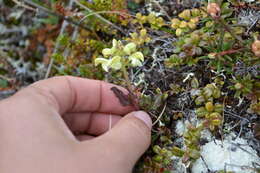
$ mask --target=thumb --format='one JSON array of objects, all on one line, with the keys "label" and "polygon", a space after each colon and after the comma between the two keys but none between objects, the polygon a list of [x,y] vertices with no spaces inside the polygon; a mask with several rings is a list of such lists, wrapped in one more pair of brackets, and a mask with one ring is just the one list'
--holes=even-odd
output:
[{"label": "thumb", "polygon": [[[118,153],[119,152],[125,153],[128,155],[132,155],[137,159],[144,153],[149,146],[150,145],[151,133],[152,122],[150,116],[145,112],[141,111],[138,111],[130,113],[123,118],[109,131],[104,135],[104,140],[106,139],[105,138],[111,142],[114,143],[114,147],[119,149]],[[127,146],[127,150],[126,152],[126,148]]]},{"label": "thumb", "polygon": [[[148,148],[150,144],[151,140],[151,132],[152,122],[150,116],[146,113],[142,111],[138,111],[136,112],[132,112],[128,114],[124,117],[109,131],[100,137],[99,141],[103,147],[108,148],[109,145],[110,154],[113,155],[116,160],[114,160],[116,163],[121,162],[120,164],[124,165],[130,169],[132,169],[134,165],[141,156]],[[110,157],[109,161],[113,162]]]}]

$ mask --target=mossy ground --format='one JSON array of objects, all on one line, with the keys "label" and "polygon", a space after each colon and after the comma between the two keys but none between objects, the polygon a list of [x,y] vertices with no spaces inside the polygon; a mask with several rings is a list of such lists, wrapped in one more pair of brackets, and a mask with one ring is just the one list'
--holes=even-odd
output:
[{"label": "mossy ground", "polygon": [[[243,1],[222,0],[216,1],[220,9],[217,19],[208,14],[208,1],[190,0],[177,1],[173,0],[155,1],[130,0],[100,1],[102,0],[84,1],[78,0],[76,4],[58,0],[30,1],[36,3],[17,4],[11,1],[0,0],[0,8],[1,12],[0,21],[0,96],[4,97],[33,82],[48,77],[58,75],[71,75],[104,80],[128,87],[121,71],[114,71],[104,72],[101,67],[94,65],[94,59],[102,56],[101,52],[105,48],[111,47],[113,39],[120,40],[124,43],[134,42],[146,58],[141,67],[127,69],[130,81],[134,88],[134,94],[139,96],[139,106],[148,112],[156,123],[153,127],[152,145],[136,166],[136,172],[166,172],[174,169],[173,156],[179,158],[189,171],[193,164],[200,156],[200,146],[212,141],[203,138],[201,134],[203,130],[209,129],[216,140],[220,140],[232,133],[247,140],[249,145],[260,154],[260,68],[259,45],[255,44],[259,38],[260,22],[260,2],[256,0],[251,2]],[[188,128],[182,136],[175,133],[176,121],[183,121]],[[43,6],[45,10],[35,10]],[[252,169],[259,169],[259,164]],[[68,16],[68,20],[64,20],[64,16]],[[50,10],[56,14],[51,14]]]}]

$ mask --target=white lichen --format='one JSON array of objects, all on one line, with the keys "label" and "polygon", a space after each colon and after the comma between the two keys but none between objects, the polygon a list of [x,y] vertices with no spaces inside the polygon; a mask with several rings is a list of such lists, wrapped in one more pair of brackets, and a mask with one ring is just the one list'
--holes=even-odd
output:
[{"label": "white lichen", "polygon": [[224,141],[216,140],[208,143],[201,147],[201,156],[203,157],[204,161],[200,158],[194,164],[192,168],[192,173],[207,173],[209,168],[210,171],[219,171],[221,170],[232,171],[236,173],[255,173],[254,167],[254,163],[260,163],[260,160],[257,155],[257,152],[250,147],[245,140],[241,138],[237,138],[234,140],[231,139],[231,137],[227,137]]},{"label": "white lichen", "polygon": [[208,141],[212,141],[213,137],[212,138],[212,133],[209,131],[211,130],[205,129],[203,131],[202,129],[201,135],[201,139],[204,139]]},{"label": "white lichen", "polygon": [[251,26],[256,24],[256,22],[260,20],[260,12],[255,10],[248,9],[246,10],[241,10],[241,11],[238,16],[238,24],[244,25],[250,28]]},{"label": "white lichen", "polygon": [[186,126],[183,121],[179,120],[178,120],[176,124],[175,131],[175,133],[179,135],[179,136],[183,136],[184,133],[186,129]]}]

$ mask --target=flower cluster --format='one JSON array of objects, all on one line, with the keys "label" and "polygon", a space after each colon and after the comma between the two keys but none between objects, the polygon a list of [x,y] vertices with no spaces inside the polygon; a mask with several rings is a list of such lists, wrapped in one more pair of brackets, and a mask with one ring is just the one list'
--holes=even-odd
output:
[{"label": "flower cluster", "polygon": [[102,53],[104,57],[96,58],[95,60],[95,64],[96,66],[101,64],[103,69],[107,72],[109,71],[109,69],[119,70],[123,67],[129,66],[134,67],[141,66],[143,61],[144,61],[144,57],[142,53],[137,51],[136,50],[136,44],[134,43],[129,43],[124,46],[121,41],[116,41],[118,40],[113,39],[113,44],[112,48],[106,48],[102,50]]}]

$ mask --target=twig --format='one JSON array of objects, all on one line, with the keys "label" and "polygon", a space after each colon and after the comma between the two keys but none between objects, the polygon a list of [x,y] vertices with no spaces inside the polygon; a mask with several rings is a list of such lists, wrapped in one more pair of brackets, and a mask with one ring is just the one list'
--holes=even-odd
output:
[{"label": "twig", "polygon": [[68,16],[64,16],[60,14],[54,12],[49,9],[48,9],[37,4],[29,0],[25,0],[23,1],[30,5],[36,7],[36,8],[45,12],[51,15],[59,17],[61,19],[66,20],[66,21],[82,28],[88,31],[92,31],[91,30],[88,26],[81,24],[78,22],[74,20]]},{"label": "twig", "polygon": [[104,22],[110,25],[121,32],[124,33],[124,32],[121,28],[117,26],[113,23],[106,19],[100,15],[96,13],[93,13],[93,11],[79,2],[78,0],[74,0],[75,3],[82,8],[91,13],[92,13],[98,18]]},{"label": "twig", "polygon": [[256,19],[252,25],[251,23],[251,26],[247,29],[246,34],[248,35],[250,30],[255,26],[259,19],[257,19],[257,21]]},{"label": "twig", "polygon": [[155,0],[150,0],[162,11],[169,21],[171,21],[171,18],[161,5]]},{"label": "twig", "polygon": [[243,120],[247,120],[245,121],[250,122],[249,120],[245,118],[235,114],[226,110],[223,111],[228,114],[225,115],[234,116]]},{"label": "twig", "polygon": [[35,12],[37,10],[33,8],[29,6],[28,6],[22,2],[21,2],[17,0],[12,0],[13,2],[17,4],[17,5],[22,7],[28,10],[30,10]]},{"label": "twig", "polygon": [[153,122],[152,126],[153,126],[158,123],[165,111],[167,104],[166,102],[165,104],[162,111],[156,120],[156,121]]},{"label": "twig", "polygon": [[224,123],[225,115],[224,110],[226,102],[227,95],[224,96],[223,105],[222,114],[223,118],[222,116],[221,129],[221,137],[222,145],[224,140],[223,137],[224,131],[223,133]]},{"label": "twig", "polygon": [[88,17],[92,15],[101,14],[117,14],[123,16],[123,15],[127,15],[131,17],[136,18],[136,16],[123,12],[117,11],[99,11],[95,12],[92,12],[85,16],[86,17]]},{"label": "twig", "polygon": [[244,124],[240,123],[240,129],[238,134],[236,138],[236,139],[239,138],[243,130],[243,125]]},{"label": "twig", "polygon": [[131,82],[129,78],[128,73],[124,64],[122,68],[124,78],[126,82],[127,86],[127,89],[129,93],[129,98],[136,110],[139,110],[139,106],[137,102],[136,104],[136,100],[134,92],[132,87]]},{"label": "twig", "polygon": [[206,167],[208,172],[212,172],[211,171],[208,166],[203,156],[201,156],[201,159]]},{"label": "twig", "polygon": [[256,158],[259,160],[260,160],[259,157],[256,156],[250,152],[240,146],[242,145],[238,143],[231,142],[232,145],[234,145],[243,151]]},{"label": "twig", "polygon": [[243,40],[239,37],[233,32],[232,32],[231,28],[227,25],[225,23],[221,18],[217,19],[217,20],[225,29],[225,30],[229,32],[231,36],[238,40],[240,43],[243,43]]},{"label": "twig", "polygon": [[[101,14],[117,14],[122,15],[122,14],[130,16],[136,18],[136,16],[131,15],[127,13],[120,12],[114,11],[99,11],[97,12],[93,12],[87,15],[80,19],[79,24],[80,24],[90,16],[92,15]],[[72,35],[72,39],[71,39],[72,41],[76,39],[78,32],[79,27],[77,25],[74,30]],[[65,51],[64,55],[65,59],[68,55],[69,53],[69,48]]]},{"label": "twig", "polygon": [[235,164],[225,163],[225,170],[227,166],[240,168],[242,170],[246,170],[244,169],[249,170],[257,171],[255,169],[249,166],[237,165]]},{"label": "twig", "polygon": [[[45,75],[45,79],[47,79],[49,77],[54,61],[53,57],[52,59],[51,57],[50,62],[48,66],[47,71]],[[63,34],[68,24],[68,23],[65,19],[62,24],[60,32],[58,38]],[[53,53],[56,53],[57,52],[59,47],[60,47],[59,42],[60,41],[56,41],[55,47]],[[73,3],[73,0],[70,0],[69,5],[68,3],[68,7],[72,7]]]},{"label": "twig", "polygon": [[222,56],[226,55],[236,53],[240,51],[246,49],[244,48],[240,48],[238,49],[232,49],[224,51],[218,53],[216,54]]},{"label": "twig", "polygon": [[0,75],[0,79],[1,78],[5,80],[10,81],[13,79],[11,78],[9,78],[3,75]]}]

